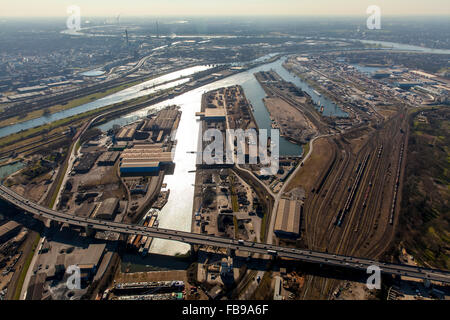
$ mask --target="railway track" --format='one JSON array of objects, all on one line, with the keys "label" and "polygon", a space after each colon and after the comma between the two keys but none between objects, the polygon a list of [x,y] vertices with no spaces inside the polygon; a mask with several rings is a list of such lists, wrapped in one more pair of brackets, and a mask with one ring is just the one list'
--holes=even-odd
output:
[{"label": "railway track", "polygon": [[[353,154],[349,147],[338,154],[336,162],[318,194],[312,193],[312,198],[305,207],[306,233],[305,238],[309,248],[320,249],[325,247],[327,252],[335,252],[341,254],[355,254],[378,258],[388,247],[393,236],[393,229],[388,220],[388,213],[391,213],[386,206],[386,202],[391,203],[394,188],[398,172],[399,185],[401,181],[401,173],[402,163],[398,161],[400,147],[404,136],[400,134],[401,118],[400,113],[383,123],[380,129],[371,133],[356,155]],[[308,285],[322,298],[330,297],[330,292],[340,281],[315,276],[308,280]],[[330,212],[334,207],[347,208],[345,223],[342,223],[343,231],[333,224],[333,216]],[[350,194],[338,191],[347,190],[348,185],[352,186]]]},{"label": "railway track", "polygon": [[[387,250],[394,235],[393,232],[397,223],[398,219],[393,219],[393,225],[388,224],[388,218],[386,215],[385,219],[387,225],[379,239],[376,243],[367,250],[367,255],[373,257],[378,257]],[[399,133],[399,128],[403,128],[404,132],[407,132],[407,123],[404,116],[403,119],[399,116],[398,122],[393,126],[393,130]],[[404,158],[407,148],[407,134],[402,134],[397,137],[398,141],[392,143],[399,145],[402,140],[405,143],[404,150]],[[402,160],[400,171],[400,177],[399,190],[401,190],[405,159]],[[398,214],[399,210],[399,206],[397,206],[394,212]],[[399,203],[401,199],[397,198],[397,202]]]}]

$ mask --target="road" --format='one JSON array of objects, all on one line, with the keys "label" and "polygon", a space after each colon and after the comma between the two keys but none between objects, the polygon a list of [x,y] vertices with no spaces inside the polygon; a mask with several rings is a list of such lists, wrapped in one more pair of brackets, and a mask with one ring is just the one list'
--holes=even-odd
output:
[{"label": "road", "polygon": [[268,235],[267,239],[267,243],[271,244],[273,243],[274,229],[276,218],[277,211],[279,202],[287,187],[298,172],[302,168],[302,164],[306,162],[311,155],[313,151],[314,140],[321,138],[331,135],[320,135],[322,136],[317,136],[313,138],[310,142],[310,148],[308,153],[302,160],[298,165],[296,169],[290,175],[287,180],[279,191],[276,196],[274,196],[275,200],[269,225]]},{"label": "road", "polygon": [[[60,199],[62,190],[63,190],[67,181],[69,175],[77,156],[77,146],[80,141],[81,137],[91,126],[101,116],[97,116],[89,121],[89,123],[83,127],[79,133],[76,138],[72,143],[71,148],[71,153],[69,157],[67,169],[64,174],[62,182],[57,194],[56,200],[53,205],[53,209],[56,209]],[[29,266],[22,286],[20,295],[20,299],[24,300],[26,299],[27,291],[31,277],[33,273],[34,268],[39,254],[37,249],[33,255],[32,261]],[[38,249],[42,245],[46,238],[45,235],[39,240],[37,247]],[[65,166],[60,166],[61,171]],[[46,193],[50,191],[50,187],[46,192]],[[45,221],[47,226],[48,222],[49,221]],[[57,173],[55,176],[58,177]]]},{"label": "road", "polygon": [[426,279],[439,282],[450,283],[450,272],[446,271],[412,266],[384,263],[368,259],[333,254],[308,250],[302,250],[289,248],[268,244],[258,243],[240,240],[235,240],[227,238],[158,228],[151,228],[138,225],[132,225],[128,224],[74,216],[49,209],[32,202],[21,196],[4,186],[0,186],[0,198],[25,211],[38,217],[45,218],[70,225],[89,228],[97,230],[114,232],[131,235],[139,235],[183,242],[195,245],[203,245],[220,247],[260,254],[269,255],[298,260],[313,263],[359,270],[366,271],[369,266],[376,265],[380,267],[381,272],[386,274],[406,276],[419,279]]}]

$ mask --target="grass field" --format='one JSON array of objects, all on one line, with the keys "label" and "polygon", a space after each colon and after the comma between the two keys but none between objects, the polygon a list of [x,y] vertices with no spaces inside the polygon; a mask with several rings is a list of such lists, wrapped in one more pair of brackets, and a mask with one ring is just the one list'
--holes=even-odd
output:
[{"label": "grass field", "polygon": [[267,213],[264,213],[261,223],[260,239],[261,243],[263,243],[265,242],[265,238],[267,223]]},{"label": "grass field", "polygon": [[[305,161],[303,168],[300,169],[292,179],[289,185],[286,189],[287,192],[297,187],[303,187],[307,191],[311,190],[316,182],[319,180],[320,174],[326,170],[328,164],[333,156],[332,147],[325,137],[320,139],[317,139],[314,143],[314,150],[310,157]],[[309,151],[309,143],[307,148],[305,145],[305,156]]]},{"label": "grass field", "polygon": [[450,269],[450,261],[448,247],[450,240],[449,224],[450,218],[450,148],[450,112],[446,106],[440,109],[425,109],[421,111],[428,122],[419,122],[417,116],[419,112],[410,114],[410,134],[408,142],[405,182],[403,188],[399,229],[396,238],[398,243],[400,243],[422,264],[445,269]]},{"label": "grass field", "polygon": [[27,273],[29,268],[36,249],[38,244],[39,244],[40,239],[40,235],[38,234],[35,239],[33,245],[32,249],[30,253],[27,257],[22,270],[20,274],[16,288],[14,295],[14,300],[20,300],[20,296],[25,279]]}]

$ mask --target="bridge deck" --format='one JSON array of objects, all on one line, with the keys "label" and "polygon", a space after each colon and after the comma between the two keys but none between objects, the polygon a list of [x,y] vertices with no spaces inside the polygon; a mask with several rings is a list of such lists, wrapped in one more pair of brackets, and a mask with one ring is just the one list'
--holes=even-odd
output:
[{"label": "bridge deck", "polygon": [[173,230],[140,226],[88,218],[79,217],[49,209],[32,202],[14,192],[1,184],[0,189],[0,198],[23,210],[36,216],[67,224],[100,230],[132,235],[139,235],[183,242],[191,244],[220,247],[227,248],[255,253],[276,255],[280,257],[295,259],[307,262],[354,269],[366,271],[369,266],[377,265],[385,274],[406,276],[419,279],[426,279],[446,283],[450,283],[450,271],[387,263],[382,263],[369,259],[338,255],[327,253],[308,250],[303,250],[247,241],[241,241],[220,237]]}]

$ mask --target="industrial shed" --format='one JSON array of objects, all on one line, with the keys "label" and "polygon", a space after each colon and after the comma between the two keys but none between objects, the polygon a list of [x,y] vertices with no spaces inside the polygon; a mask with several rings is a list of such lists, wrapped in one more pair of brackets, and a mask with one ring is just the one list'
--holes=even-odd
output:
[{"label": "industrial shed", "polygon": [[281,199],[278,206],[277,214],[276,218],[274,231],[277,236],[281,238],[298,238],[300,235],[300,224],[301,218],[302,206],[300,202],[295,200]]},{"label": "industrial shed", "polygon": [[123,153],[121,158],[123,163],[124,162],[159,162],[162,164],[169,164],[173,162],[172,159],[172,153],[170,152],[152,152],[150,153]]},{"label": "industrial shed", "polygon": [[16,235],[17,235],[21,228],[21,225],[16,222],[12,221],[7,222],[7,223],[0,226],[0,243],[6,242],[7,241]]},{"label": "industrial shed", "polygon": [[172,107],[161,110],[155,117],[151,119],[146,121],[142,129],[144,131],[157,131],[161,130],[167,132],[172,130],[175,121],[179,113],[179,109],[175,107]]},{"label": "industrial shed", "polygon": [[93,152],[89,153],[83,154],[77,165],[74,169],[76,173],[86,173],[90,171],[90,170],[94,165],[101,153],[99,152]]},{"label": "industrial shed", "polygon": [[121,174],[156,174],[165,166],[169,166],[173,164],[172,153],[163,150],[162,146],[159,144],[141,144],[139,145],[135,145],[133,148],[127,149],[121,154],[120,159],[121,160],[120,169]]},{"label": "industrial shed", "polygon": [[123,161],[121,164],[120,169],[120,173],[123,174],[147,174],[158,173],[160,169],[160,162],[144,161]]},{"label": "industrial shed", "polygon": [[114,166],[115,163],[119,157],[120,153],[116,151],[114,152],[106,152],[101,155],[98,160],[98,165],[101,166]]},{"label": "industrial shed", "polygon": [[226,112],[224,108],[206,108],[204,112],[197,112],[195,116],[199,116],[206,121],[214,121],[212,122],[221,121],[225,121],[226,119]]},{"label": "industrial shed", "polygon": [[75,212],[75,215],[79,217],[89,218],[94,212],[97,207],[97,204],[95,203],[84,202]]},{"label": "industrial shed", "polygon": [[109,198],[105,200],[104,200],[95,212],[94,214],[95,218],[99,219],[108,220],[114,220],[115,216],[116,213],[119,206],[119,200],[116,198]]},{"label": "industrial shed", "polygon": [[122,128],[116,136],[117,137],[115,137],[117,141],[132,141],[134,138],[136,132],[136,128],[134,127],[124,127],[126,128]]}]

